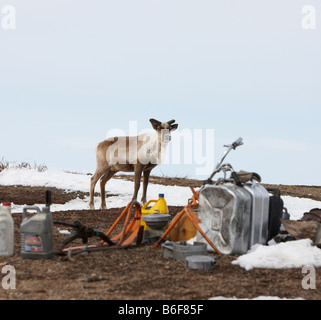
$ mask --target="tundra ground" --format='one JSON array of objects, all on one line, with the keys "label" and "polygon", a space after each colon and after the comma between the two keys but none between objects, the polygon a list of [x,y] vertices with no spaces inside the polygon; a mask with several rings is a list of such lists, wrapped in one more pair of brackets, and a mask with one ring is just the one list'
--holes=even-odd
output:
[{"label": "tundra ground", "polygon": [[[105,251],[79,255],[72,261],[65,256],[54,255],[54,259],[44,261],[21,259],[20,254],[20,237],[19,228],[21,221],[21,213],[13,214],[15,225],[15,255],[10,257],[0,257],[0,268],[6,265],[14,265],[16,272],[16,289],[6,289],[0,288],[0,299],[5,300],[67,300],[71,299],[84,300],[171,300],[175,299],[202,300],[217,296],[244,298],[254,298],[260,296],[276,296],[282,298],[302,298],[312,300],[318,300],[321,296],[321,268],[316,268],[316,289],[302,289],[302,280],[305,276],[300,268],[275,270],[271,269],[255,269],[248,271],[230,263],[237,257],[228,255],[220,257],[217,261],[215,269],[210,271],[199,271],[186,269],[183,262],[164,259],[161,247],[156,248],[146,245],[125,249],[112,249]],[[107,231],[112,224],[122,211],[121,209],[68,211],[54,213],[54,220],[73,222],[80,220],[83,224],[91,226],[100,231]],[[17,204],[26,204],[43,203],[45,188],[38,188],[17,186],[13,187],[0,186],[0,197],[2,201],[11,201]],[[284,195],[307,197],[317,200],[321,200],[321,187],[289,186],[278,186]],[[66,193],[65,191],[52,188],[54,203],[65,203],[73,198],[85,196],[81,193]],[[66,235],[59,233],[59,229],[66,229],[66,227],[54,225],[54,242],[57,249]],[[197,181],[177,181],[180,179],[162,179],[162,183],[186,185],[199,185]],[[183,208],[169,206],[170,213],[174,215]]]}]

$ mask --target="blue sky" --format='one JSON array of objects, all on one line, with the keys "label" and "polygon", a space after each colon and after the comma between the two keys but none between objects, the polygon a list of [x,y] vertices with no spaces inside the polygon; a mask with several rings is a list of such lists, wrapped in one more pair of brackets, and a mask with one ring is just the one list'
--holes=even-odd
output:
[{"label": "blue sky", "polygon": [[[128,132],[129,121],[137,121],[139,130],[151,127],[148,119],[153,118],[163,121],[174,119],[179,123],[179,129],[215,129],[215,164],[223,152],[223,144],[231,142],[242,135],[245,144],[226,159],[238,170],[257,171],[267,183],[320,185],[321,130],[320,125],[321,79],[321,5],[316,1],[296,0],[261,0],[222,1],[206,0],[92,0],[55,0],[39,1],[0,0],[0,9],[9,4],[16,8],[16,30],[0,30],[0,92],[1,124],[0,157],[15,162],[25,161],[43,163],[49,167],[90,172],[95,170],[95,144],[105,138],[108,131],[116,127]],[[169,165],[160,165],[152,173],[171,176],[185,176],[203,179],[207,176],[195,176],[195,165]],[[304,5],[314,5],[317,21],[316,30],[304,30],[301,25]]]}]

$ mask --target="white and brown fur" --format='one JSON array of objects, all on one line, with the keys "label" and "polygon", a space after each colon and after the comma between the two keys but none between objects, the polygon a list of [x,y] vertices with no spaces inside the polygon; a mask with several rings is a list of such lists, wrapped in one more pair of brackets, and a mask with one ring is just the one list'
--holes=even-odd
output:
[{"label": "white and brown fur", "polygon": [[146,133],[133,137],[115,137],[104,141],[98,144],[96,151],[97,168],[91,179],[90,190],[90,197],[89,208],[94,210],[94,192],[96,184],[100,178],[101,204],[101,209],[106,209],[105,190],[106,183],[119,171],[126,172],[134,172],[134,193],[131,201],[135,201],[140,187],[140,183],[142,172],[144,177],[143,184],[142,203],[146,203],[147,188],[151,170],[163,161],[167,145],[171,139],[170,132],[178,128],[178,124],[174,124],[175,120],[168,121],[163,123],[154,119],[149,119],[155,132],[151,133]]}]

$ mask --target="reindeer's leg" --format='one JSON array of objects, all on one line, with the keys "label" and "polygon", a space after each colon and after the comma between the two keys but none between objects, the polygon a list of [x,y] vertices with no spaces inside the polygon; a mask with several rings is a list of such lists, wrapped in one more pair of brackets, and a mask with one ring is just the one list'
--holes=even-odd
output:
[{"label": "reindeer's leg", "polygon": [[105,187],[107,182],[113,177],[116,172],[109,169],[103,176],[100,181],[101,199],[101,209],[107,209],[106,205],[105,192]]},{"label": "reindeer's leg", "polygon": [[135,166],[135,170],[134,187],[134,192],[133,196],[132,201],[136,201],[137,199],[137,195],[140,187],[140,183],[142,171],[142,165],[140,164],[136,164]]},{"label": "reindeer's leg", "polygon": [[151,171],[152,170],[147,170],[142,174],[144,174],[143,185],[143,192],[141,201],[144,205],[147,201],[147,189],[149,178]]},{"label": "reindeer's leg", "polygon": [[88,208],[93,210],[94,208],[94,194],[95,186],[97,182],[101,177],[104,173],[105,170],[99,169],[99,170],[97,169],[95,173],[91,178],[90,191],[90,201],[88,207]]}]

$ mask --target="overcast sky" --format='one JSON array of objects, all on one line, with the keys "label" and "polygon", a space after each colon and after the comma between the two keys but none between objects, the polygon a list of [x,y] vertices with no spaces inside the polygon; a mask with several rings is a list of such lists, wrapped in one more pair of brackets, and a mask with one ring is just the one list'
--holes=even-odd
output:
[{"label": "overcast sky", "polygon": [[[165,121],[175,119],[180,126],[173,136],[174,141],[183,129],[192,131],[199,130],[203,133],[203,153],[211,158],[210,149],[205,147],[206,130],[214,130],[215,164],[223,152],[223,145],[243,136],[244,146],[232,152],[227,160],[237,170],[257,171],[265,183],[302,184],[320,185],[321,129],[321,89],[321,6],[319,2],[302,0],[241,0],[237,1],[225,0],[67,0],[0,0],[0,16],[0,20],[6,16],[1,10],[5,5],[13,5],[16,11],[16,29],[6,30],[0,26],[0,128],[1,132],[0,157],[15,162],[25,161],[43,163],[49,167],[90,172],[95,170],[95,145],[106,138],[109,130],[119,129],[129,133],[129,121],[136,121],[138,131],[150,128],[149,118]],[[211,174],[211,169],[201,177],[196,174],[194,157],[192,164],[163,164],[152,173],[171,176],[185,176],[203,179]],[[302,9],[307,4],[315,7],[316,27],[306,31],[302,26]],[[200,152],[194,145],[189,145],[193,152]]]}]

